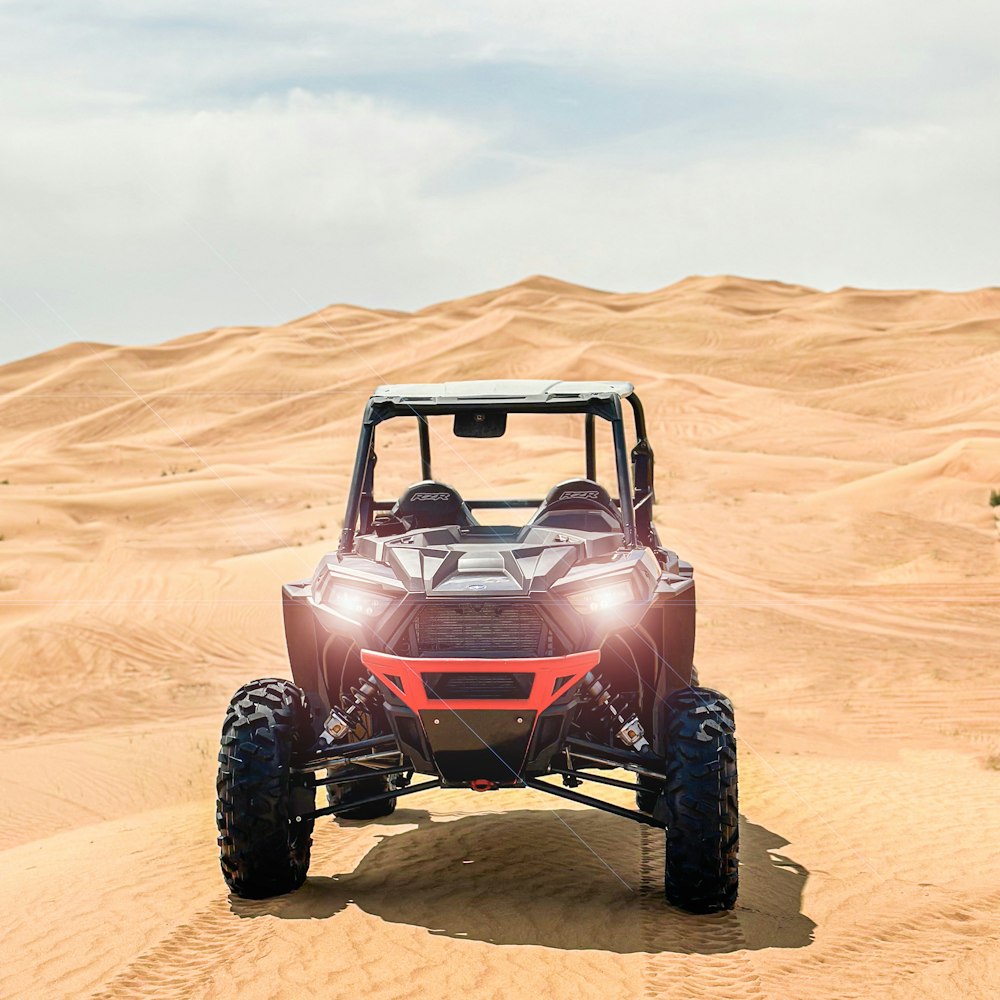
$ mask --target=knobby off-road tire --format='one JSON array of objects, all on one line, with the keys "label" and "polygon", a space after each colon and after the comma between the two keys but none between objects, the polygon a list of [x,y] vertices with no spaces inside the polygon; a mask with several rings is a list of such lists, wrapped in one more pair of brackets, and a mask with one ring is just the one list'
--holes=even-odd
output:
[{"label": "knobby off-road tire", "polygon": [[640,788],[635,794],[637,808],[643,812],[653,814],[663,789],[663,782],[640,774],[636,780]]},{"label": "knobby off-road tire", "polygon": [[665,895],[668,901],[692,913],[706,913],[734,908],[738,889],[738,794],[734,712],[729,700],[714,690],[696,687],[672,693],[668,700],[665,782],[662,805],[666,825]]},{"label": "knobby off-road tire", "polygon": [[290,681],[266,678],[246,685],[237,691],[230,704],[222,730],[217,787],[217,817],[222,873],[232,893],[245,898],[266,898],[294,890],[303,884],[309,867],[313,819],[294,822],[295,817],[315,809],[315,788],[294,783],[289,769],[296,756],[308,750],[314,740],[310,712],[304,693]]},{"label": "knobby off-road tire", "polygon": [[[370,779],[365,779],[342,786],[334,785],[327,785],[327,797],[330,805],[348,805],[350,802],[389,790],[391,778],[374,777]],[[336,814],[336,818],[356,820],[366,820],[384,817],[394,813],[396,806],[396,798],[391,800],[365,804]]]}]

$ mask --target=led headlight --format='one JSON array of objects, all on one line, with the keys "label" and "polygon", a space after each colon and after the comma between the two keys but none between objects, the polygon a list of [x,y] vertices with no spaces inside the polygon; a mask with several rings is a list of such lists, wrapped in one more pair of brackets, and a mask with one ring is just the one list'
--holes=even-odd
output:
[{"label": "led headlight", "polygon": [[391,598],[372,592],[357,588],[334,584],[326,595],[325,602],[330,608],[346,618],[359,623],[378,618],[392,602]]},{"label": "led headlight", "polygon": [[629,579],[612,583],[599,584],[590,589],[567,596],[569,600],[578,611],[587,614],[612,610],[634,600],[634,593]]}]

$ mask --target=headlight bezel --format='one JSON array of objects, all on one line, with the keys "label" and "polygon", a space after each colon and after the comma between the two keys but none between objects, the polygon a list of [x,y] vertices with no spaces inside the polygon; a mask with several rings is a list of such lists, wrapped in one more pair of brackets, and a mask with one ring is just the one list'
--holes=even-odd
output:
[{"label": "headlight bezel", "polygon": [[381,590],[328,573],[318,588],[314,587],[314,603],[319,607],[345,621],[358,626],[370,625],[380,620],[395,602],[395,598]]},{"label": "headlight bezel", "polygon": [[611,579],[595,579],[590,585],[566,594],[566,598],[576,611],[584,615],[596,615],[613,613],[636,603],[637,599],[631,575],[625,578]]}]

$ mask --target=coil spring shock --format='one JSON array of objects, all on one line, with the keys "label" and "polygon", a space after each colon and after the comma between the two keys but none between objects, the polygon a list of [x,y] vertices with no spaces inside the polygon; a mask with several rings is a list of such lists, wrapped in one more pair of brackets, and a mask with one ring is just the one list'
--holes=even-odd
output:
[{"label": "coil spring shock", "polygon": [[596,707],[604,711],[613,726],[617,727],[616,737],[631,748],[640,751],[648,749],[649,745],[637,715],[631,708],[623,696],[613,694],[610,685],[598,674],[589,671],[582,680],[584,693]]},{"label": "coil spring shock", "polygon": [[370,675],[358,688],[350,687],[350,696],[343,696],[342,701],[348,704],[332,709],[324,724],[324,728],[334,741],[340,741],[358,726],[361,713],[372,709],[371,700],[378,690],[374,676]]}]

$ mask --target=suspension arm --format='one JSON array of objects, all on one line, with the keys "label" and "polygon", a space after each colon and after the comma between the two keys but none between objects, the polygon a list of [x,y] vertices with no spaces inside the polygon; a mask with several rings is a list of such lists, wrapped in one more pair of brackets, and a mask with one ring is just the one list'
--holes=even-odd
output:
[{"label": "suspension arm", "polygon": [[406,765],[402,766],[379,768],[362,768],[343,774],[328,775],[327,777],[313,779],[312,786],[317,787],[333,784],[349,784],[375,777],[388,777],[403,774],[412,773],[412,767]]},{"label": "suspension arm", "polygon": [[528,787],[554,795],[647,825],[663,829],[665,824],[651,816],[637,811],[618,806],[608,802],[564,788],[548,784],[538,779],[525,777],[524,784]]},{"label": "suspension arm", "polygon": [[611,786],[636,791],[640,791],[644,789],[636,782],[628,782],[613,778],[572,769],[556,768],[552,768],[550,772],[583,780],[591,781]]},{"label": "suspension arm", "polygon": [[[571,754],[615,766],[633,769],[638,765],[644,768],[659,768],[659,774],[655,769],[651,776],[663,777],[662,771],[663,761],[653,754],[604,746],[575,736],[567,736],[565,743]],[[640,773],[650,773],[644,770]]]},{"label": "suspension arm", "polygon": [[345,762],[355,758],[365,756],[367,751],[372,751],[387,747],[387,752],[399,752],[395,737],[391,735],[385,735],[366,740],[342,745],[320,744],[313,752],[306,761],[292,768],[293,772],[306,772],[320,770],[339,762]]},{"label": "suspension arm", "polygon": [[291,818],[290,822],[294,824],[312,818],[317,818],[328,815],[335,815],[342,812],[352,810],[365,805],[392,800],[407,795],[441,786],[441,780],[433,780],[416,785],[393,790],[354,800],[347,804],[342,804],[325,807]]}]

